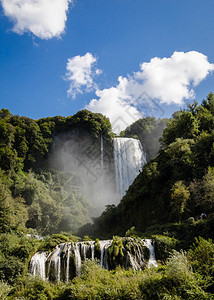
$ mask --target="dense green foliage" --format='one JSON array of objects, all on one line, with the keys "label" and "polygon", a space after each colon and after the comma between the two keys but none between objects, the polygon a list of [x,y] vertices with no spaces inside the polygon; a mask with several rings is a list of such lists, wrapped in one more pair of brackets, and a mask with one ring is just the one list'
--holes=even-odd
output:
[{"label": "dense green foliage", "polygon": [[5,280],[9,283],[14,283],[18,276],[22,276],[23,273],[27,271],[28,266],[32,253],[38,249],[38,241],[34,239],[30,239],[26,237],[27,236],[22,234],[17,235],[7,233],[9,234],[1,234],[0,237],[0,276],[1,280]]},{"label": "dense green foliage", "polygon": [[166,261],[166,263],[158,268],[145,269],[142,273],[141,271],[125,270],[118,266],[115,270],[109,271],[101,268],[99,264],[95,261],[86,260],[82,266],[82,275],[75,278],[67,284],[60,283],[55,284],[36,278],[28,277],[17,280],[13,288],[4,283],[0,283],[2,296],[8,299],[37,299],[48,300],[91,299],[122,299],[126,300],[135,299],[155,300],[162,299],[172,299],[203,300],[214,299],[213,293],[214,289],[213,285],[214,279],[213,265],[214,253],[214,245],[211,241],[200,238],[196,240],[195,244],[186,252],[173,250]]},{"label": "dense green foliage", "polygon": [[149,162],[130,187],[126,194],[117,207],[116,206],[108,207],[103,213],[101,217],[95,220],[94,225],[89,229],[93,234],[102,236],[103,234],[111,236],[117,234],[124,234],[130,227],[135,226],[137,231],[144,231],[148,226],[176,221],[186,220],[190,217],[196,218],[205,212],[211,224],[213,219],[214,207],[214,100],[214,96],[211,92],[200,106],[195,102],[186,109],[180,111],[174,114],[171,120],[169,120],[161,138],[161,148],[157,157]]},{"label": "dense green foliage", "polygon": [[54,138],[59,135],[74,131],[76,132],[89,134],[91,139],[97,139],[102,133],[106,139],[110,139],[111,135],[111,124],[107,118],[100,114],[95,114],[85,110],[80,111],[73,116],[65,117],[58,116],[45,118],[37,120],[30,119],[26,117],[15,116],[10,113],[8,109],[2,109],[0,112],[0,168],[12,174],[19,170],[23,170],[28,171],[31,167],[35,170],[44,169],[44,166],[47,162],[46,158],[51,148]]},{"label": "dense green foliage", "polygon": [[78,190],[72,188],[72,186],[80,186],[81,179],[76,176],[71,178],[71,174],[65,174],[61,169],[53,169],[53,163],[50,165],[49,157],[52,152],[53,145],[58,138],[62,139],[67,137],[73,133],[80,138],[86,136],[92,141],[91,144],[100,147],[100,135],[103,135],[104,143],[111,144],[112,133],[111,132],[111,125],[108,119],[100,114],[94,114],[86,110],[81,111],[73,116],[65,117],[58,117],[40,119],[36,121],[25,117],[14,116],[6,109],[0,110],[0,202],[1,206],[0,211],[0,233],[13,230],[18,227],[25,226],[32,228],[42,235],[54,233],[62,231],[76,231],[79,227],[88,222],[93,215],[91,211],[96,211],[86,200]]}]

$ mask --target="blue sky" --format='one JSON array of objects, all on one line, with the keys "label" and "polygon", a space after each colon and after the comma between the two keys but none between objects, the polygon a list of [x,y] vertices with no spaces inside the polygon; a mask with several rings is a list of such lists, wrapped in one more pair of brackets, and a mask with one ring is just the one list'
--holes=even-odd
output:
[{"label": "blue sky", "polygon": [[[50,9],[42,4],[46,0],[37,0],[37,4],[31,0],[0,0],[1,4],[0,13],[0,106],[9,109],[13,114],[24,115],[35,119],[58,115],[69,116],[86,107],[96,112],[102,112],[111,118],[112,122],[120,116],[127,120],[127,124],[131,123],[134,119],[146,114],[169,117],[172,112],[183,106],[189,97],[191,101],[195,98],[200,102],[209,92],[214,90],[214,23],[213,19],[214,5],[213,0],[155,0],[151,1],[137,0],[74,0],[54,0],[56,6],[50,14]],[[144,107],[151,104],[151,109],[156,102],[161,108],[161,113]],[[136,103],[136,98],[147,95],[143,103]],[[23,6],[32,2],[39,7],[31,6],[27,11]],[[126,118],[127,109],[134,116],[133,120]],[[36,17],[34,13],[37,8],[39,13]],[[86,70],[84,64],[89,64]],[[69,87],[72,92],[68,95]],[[68,66],[68,59],[72,62]],[[82,82],[80,74],[84,77]],[[19,9],[15,6],[19,3]]]}]

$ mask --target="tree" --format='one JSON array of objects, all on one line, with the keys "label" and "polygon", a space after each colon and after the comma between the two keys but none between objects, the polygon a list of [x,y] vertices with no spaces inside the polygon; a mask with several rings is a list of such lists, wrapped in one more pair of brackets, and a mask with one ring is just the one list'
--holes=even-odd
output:
[{"label": "tree", "polygon": [[178,219],[180,223],[181,220],[181,217],[185,209],[187,200],[189,199],[190,195],[190,193],[188,189],[182,181],[177,181],[173,186],[171,190],[171,203],[172,211]]},{"label": "tree", "polygon": [[212,212],[214,211],[214,168],[209,167],[208,170],[208,171],[204,176],[202,181],[202,185],[204,190],[204,199],[203,204],[205,208],[207,211]]},{"label": "tree", "polygon": [[166,153],[168,157],[167,164],[168,165],[172,168],[174,177],[180,179],[180,178],[184,179],[189,177],[193,174],[191,174],[192,170],[192,147],[194,144],[194,140],[192,139],[187,139],[177,138],[174,142],[170,144],[165,152]]},{"label": "tree", "polygon": [[10,226],[10,206],[8,200],[8,192],[6,187],[1,183],[0,184],[0,233],[2,233],[9,230]]},{"label": "tree", "polygon": [[6,119],[11,117],[12,115],[8,109],[3,108],[3,109],[0,110],[0,119]]},{"label": "tree", "polygon": [[24,227],[28,217],[26,209],[22,199],[20,197],[16,198],[13,198],[9,189],[0,179],[0,233],[8,232],[12,230],[14,230],[18,231],[20,229],[21,231]]},{"label": "tree", "polygon": [[189,139],[191,139],[197,136],[199,132],[199,123],[197,117],[193,115],[192,111],[187,111],[183,110],[185,111],[180,111],[175,113],[172,118],[167,124],[167,126],[163,133],[163,134],[160,140],[162,148],[164,149],[178,138]]}]

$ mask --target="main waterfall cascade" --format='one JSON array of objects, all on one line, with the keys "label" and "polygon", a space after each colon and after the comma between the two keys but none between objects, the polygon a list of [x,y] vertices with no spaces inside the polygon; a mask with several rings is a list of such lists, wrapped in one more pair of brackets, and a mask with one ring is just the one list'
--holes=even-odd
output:
[{"label": "main waterfall cascade", "polygon": [[124,196],[129,187],[132,183],[139,173],[140,169],[146,164],[146,155],[141,144],[139,140],[131,138],[114,138],[114,151],[115,173],[117,191],[121,198]]},{"label": "main waterfall cascade", "polygon": [[[28,272],[34,276],[39,276],[44,280],[46,279],[55,282],[61,281],[63,282],[67,282],[76,276],[81,276],[81,264],[87,259],[95,260],[95,259],[99,260],[100,266],[106,269],[111,269],[111,258],[108,249],[112,244],[112,240],[105,240],[98,243],[93,241],[61,244],[57,246],[49,253],[45,251],[37,252],[31,259]],[[123,258],[122,267],[127,268],[125,269],[131,268],[134,270],[141,270],[146,267],[157,266],[157,263],[155,259],[154,248],[152,241],[148,239],[140,240],[142,239],[122,238],[123,246],[122,250],[123,254]]]},{"label": "main waterfall cascade", "polygon": [[100,148],[101,155],[101,159],[100,164],[102,172],[103,171],[104,163],[104,150],[103,146],[104,148],[103,143],[103,137],[101,134]]}]

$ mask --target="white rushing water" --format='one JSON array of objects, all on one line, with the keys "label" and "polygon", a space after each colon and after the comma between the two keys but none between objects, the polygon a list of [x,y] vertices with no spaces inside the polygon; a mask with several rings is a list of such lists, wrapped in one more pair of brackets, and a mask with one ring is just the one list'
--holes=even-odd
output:
[{"label": "white rushing water", "polygon": [[70,282],[69,281],[69,276],[70,267],[69,263],[70,265],[70,260],[71,248],[71,244],[67,244],[67,260],[66,275],[66,283]]},{"label": "white rushing water", "polygon": [[60,281],[61,269],[61,255],[63,248],[64,250],[65,244],[60,244],[62,245],[58,245],[53,252],[51,252],[47,258],[48,262],[48,272],[47,277],[49,278],[51,270],[52,269],[56,270],[55,271],[54,277],[56,282]]},{"label": "white rushing water", "polygon": [[101,134],[101,150],[100,148],[101,156],[101,164],[100,162],[101,166],[101,170],[103,170],[104,164],[104,154],[103,149],[104,151],[103,144],[103,137]]},{"label": "white rushing water", "polygon": [[115,173],[117,191],[121,198],[124,196],[129,187],[137,176],[142,168],[146,163],[146,155],[139,140],[131,138],[114,138],[114,151]]},{"label": "white rushing water", "polygon": [[45,270],[45,264],[47,256],[47,253],[45,252],[37,252],[39,253],[35,253],[34,255],[31,259],[29,267],[29,272],[34,276],[40,276],[44,281],[46,277]]},{"label": "white rushing water", "polygon": [[81,262],[80,247],[80,243],[76,243],[74,246],[75,261],[76,265],[76,275],[79,276],[81,275]]},{"label": "white rushing water", "polygon": [[94,242],[90,242],[91,248],[91,256],[92,262],[94,259],[95,251],[95,247]]},{"label": "white rushing water", "polygon": [[[92,259],[90,260],[98,259],[100,266],[108,270],[110,265],[108,259],[108,248],[112,245],[112,240],[102,240],[104,241],[99,241],[100,251],[95,251],[95,242],[93,241],[60,244],[53,249],[53,251],[48,254],[47,252],[37,252],[31,259],[28,272],[35,276],[39,276],[43,279],[50,280],[56,282],[63,281],[67,283],[72,279],[74,275],[79,276],[81,275],[81,269],[82,263],[87,259]],[[152,240],[148,239],[144,239],[122,238],[124,245],[123,247],[124,261],[121,265],[126,268],[131,268],[135,270],[143,270],[146,266],[150,268],[152,266],[158,267],[155,257],[155,252]],[[145,260],[143,246],[146,246],[149,250],[150,255],[149,260]]]},{"label": "white rushing water", "polygon": [[149,261],[148,262],[148,266],[149,268],[153,266],[156,267],[158,267],[157,260],[156,262],[155,256],[155,252],[154,247],[152,243],[152,240],[150,239],[145,239],[144,242],[145,246],[149,249],[150,253]]},{"label": "white rushing water", "polygon": [[101,253],[100,258],[100,263],[101,267],[104,267],[105,269],[109,269],[108,265],[107,256],[107,249],[111,246],[112,240],[103,240],[105,241],[100,241],[100,249]]}]

